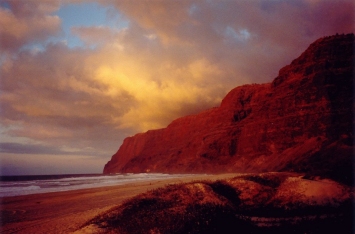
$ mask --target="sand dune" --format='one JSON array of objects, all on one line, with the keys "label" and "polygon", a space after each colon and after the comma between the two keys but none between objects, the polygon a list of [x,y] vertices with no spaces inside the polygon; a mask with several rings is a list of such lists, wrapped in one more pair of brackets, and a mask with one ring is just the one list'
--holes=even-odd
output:
[{"label": "sand dune", "polygon": [[141,194],[126,201],[121,205],[102,213],[86,224],[87,225],[76,233],[118,233],[122,234],[147,233],[205,233],[263,233],[336,233],[353,233],[352,227],[354,194],[351,187],[330,180],[318,178],[308,178],[300,174],[284,172],[269,172],[271,173],[247,174],[216,181],[196,181],[188,183],[171,185]]}]

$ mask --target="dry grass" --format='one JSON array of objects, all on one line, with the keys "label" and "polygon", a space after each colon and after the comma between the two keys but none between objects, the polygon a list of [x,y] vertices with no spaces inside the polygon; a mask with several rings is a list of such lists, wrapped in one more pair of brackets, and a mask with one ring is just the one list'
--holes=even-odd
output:
[{"label": "dry grass", "polygon": [[[340,229],[340,233],[352,233],[352,208],[353,196],[351,190],[346,186],[332,181],[333,185],[319,183],[316,192],[312,192],[311,196],[321,198],[321,194],[316,194],[317,190],[322,193],[327,189],[332,189],[336,187],[346,194],[330,193],[332,199],[325,200],[319,203],[301,198],[308,197],[307,193],[302,193],[303,189],[297,189],[307,182],[298,175],[287,173],[264,173],[237,177],[228,180],[212,181],[198,181],[182,184],[174,184],[139,195],[114,208],[107,212],[98,216],[85,225],[95,225],[100,230],[107,233],[221,233],[317,233]],[[298,181],[298,188],[291,184],[290,180]],[[248,191],[248,185],[253,189]]]}]

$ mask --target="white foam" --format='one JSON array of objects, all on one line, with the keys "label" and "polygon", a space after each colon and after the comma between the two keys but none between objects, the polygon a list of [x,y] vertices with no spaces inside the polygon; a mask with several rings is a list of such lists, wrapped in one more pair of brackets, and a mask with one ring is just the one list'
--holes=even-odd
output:
[{"label": "white foam", "polygon": [[130,183],[148,181],[183,177],[192,176],[192,174],[172,174],[150,173],[140,173],[136,174],[130,173],[125,174],[104,175],[92,176],[93,175],[85,176],[73,176],[65,178],[57,179],[38,180],[24,181],[0,181],[0,197],[4,197],[13,196],[33,194],[42,193],[64,191],[83,189],[94,188],[106,186],[110,186],[126,184]]}]

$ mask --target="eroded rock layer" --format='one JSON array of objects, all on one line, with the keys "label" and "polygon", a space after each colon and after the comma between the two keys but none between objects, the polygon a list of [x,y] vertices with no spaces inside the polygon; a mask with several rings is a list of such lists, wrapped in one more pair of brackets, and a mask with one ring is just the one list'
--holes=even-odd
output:
[{"label": "eroded rock layer", "polygon": [[175,120],[164,129],[153,130],[126,138],[118,151],[105,166],[104,173],[130,172],[142,172],[195,173],[285,171],[293,171],[321,175],[345,182],[351,182],[353,162],[353,110],[354,34],[349,34],[321,38],[310,45],[308,49],[290,64],[281,69],[278,76],[270,83],[264,84],[246,85],[233,89],[223,100],[220,106],[195,115],[186,116]]}]

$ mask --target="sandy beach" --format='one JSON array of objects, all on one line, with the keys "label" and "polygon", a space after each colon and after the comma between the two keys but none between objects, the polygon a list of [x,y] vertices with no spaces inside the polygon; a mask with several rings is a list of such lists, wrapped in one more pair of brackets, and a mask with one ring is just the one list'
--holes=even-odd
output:
[{"label": "sandy beach", "polygon": [[1,215],[0,219],[1,223],[0,233],[70,233],[75,231],[80,228],[83,224],[97,215],[121,203],[125,200],[139,194],[168,184],[188,182],[196,180],[211,180],[211,181],[233,177],[239,174],[222,174],[220,175],[198,175],[175,179],[157,180],[146,182],[128,184],[122,185],[71,191],[39,194],[1,198]]}]

